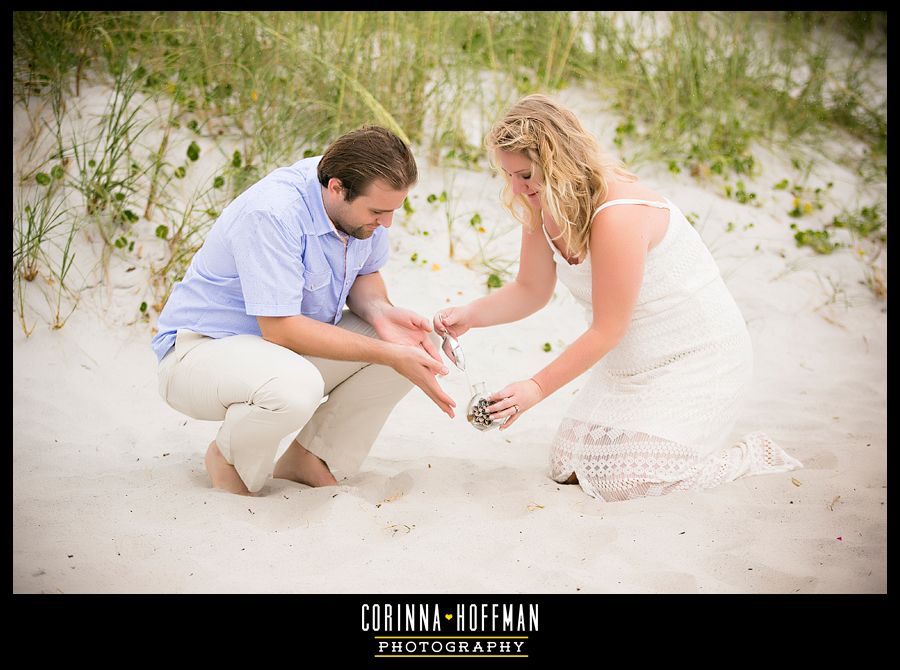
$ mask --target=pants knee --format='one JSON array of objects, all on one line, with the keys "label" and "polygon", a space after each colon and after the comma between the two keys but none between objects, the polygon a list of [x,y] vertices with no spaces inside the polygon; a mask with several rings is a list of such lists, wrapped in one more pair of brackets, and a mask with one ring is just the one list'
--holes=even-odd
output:
[{"label": "pants knee", "polygon": [[283,375],[272,378],[257,389],[251,400],[252,404],[284,417],[284,421],[304,422],[313,414],[324,396],[324,381],[320,375],[311,375],[307,372],[301,376]]},{"label": "pants knee", "polygon": [[[393,397],[398,401],[406,395],[414,386],[412,382],[395,370],[391,369],[387,371],[382,371],[376,378],[372,378],[371,381],[378,389],[377,393],[381,397]],[[382,366],[375,364],[368,364],[379,370]]]},{"label": "pants knee", "polygon": [[395,376],[397,377],[396,384],[398,391],[398,395],[401,397],[410,391],[414,386],[413,382],[398,373]]}]

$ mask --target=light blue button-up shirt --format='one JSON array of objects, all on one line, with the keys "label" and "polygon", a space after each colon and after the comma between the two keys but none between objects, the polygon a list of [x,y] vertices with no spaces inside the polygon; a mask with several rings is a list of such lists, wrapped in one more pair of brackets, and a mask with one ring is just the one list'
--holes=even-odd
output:
[{"label": "light blue button-up shirt", "polygon": [[245,191],[225,208],[191,262],[182,281],[176,283],[158,319],[158,331],[151,344],[160,361],[174,344],[177,330],[184,329],[217,338],[241,334],[261,335],[256,316],[288,316],[301,315],[334,325],[340,321],[348,293],[357,276],[376,272],[387,262],[389,250],[387,229],[380,227],[366,241],[351,237],[345,246],[326,215],[316,171],[320,156],[301,160],[291,166],[277,169]]}]

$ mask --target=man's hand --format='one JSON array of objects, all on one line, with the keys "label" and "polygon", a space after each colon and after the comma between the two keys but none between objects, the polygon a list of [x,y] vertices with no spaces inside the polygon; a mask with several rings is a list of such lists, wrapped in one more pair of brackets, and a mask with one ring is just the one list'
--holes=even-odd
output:
[{"label": "man's hand", "polygon": [[419,347],[444,367],[436,347],[428,336],[432,329],[430,321],[425,317],[421,316],[410,310],[393,306],[389,306],[379,311],[372,319],[372,325],[381,340],[395,344]]},{"label": "man's hand", "polygon": [[456,405],[452,398],[445,393],[438,383],[435,374],[447,374],[448,370],[442,363],[431,358],[419,346],[398,344],[400,345],[392,345],[391,367],[418,387],[450,417],[454,417],[453,409]]}]

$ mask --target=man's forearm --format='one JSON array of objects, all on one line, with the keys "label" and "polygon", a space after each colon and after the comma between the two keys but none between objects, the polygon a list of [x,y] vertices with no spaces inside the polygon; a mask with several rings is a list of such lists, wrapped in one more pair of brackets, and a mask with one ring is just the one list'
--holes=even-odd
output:
[{"label": "man's forearm", "polygon": [[264,339],[288,348],[302,355],[307,355],[336,360],[361,361],[391,366],[393,360],[392,351],[394,346],[381,340],[356,333],[303,316],[291,316],[287,317],[268,317],[259,320]]},{"label": "man's forearm", "polygon": [[382,310],[393,305],[388,299],[386,286],[379,272],[358,276],[348,294],[346,303],[348,308],[368,323],[374,325],[374,321]]}]

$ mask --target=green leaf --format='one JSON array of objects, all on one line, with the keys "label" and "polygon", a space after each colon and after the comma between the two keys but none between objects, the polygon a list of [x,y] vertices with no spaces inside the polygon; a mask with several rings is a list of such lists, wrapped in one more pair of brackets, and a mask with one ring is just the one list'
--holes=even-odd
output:
[{"label": "green leaf", "polygon": [[158,225],[155,230],[155,235],[159,238],[164,240],[167,239],[169,230],[167,226],[163,225]]},{"label": "green leaf", "polygon": [[213,187],[217,189],[222,187],[224,185],[225,181],[224,177],[220,176],[216,176],[214,179],[213,183]]},{"label": "green leaf", "polygon": [[137,222],[139,218],[131,209],[127,209],[123,211],[123,217],[132,223]]},{"label": "green leaf", "polygon": [[798,247],[805,246],[809,246],[815,251],[820,254],[830,254],[840,245],[832,242],[827,231],[803,230],[795,233],[795,239]]},{"label": "green leaf", "polygon": [[174,172],[175,177],[180,179],[184,177],[186,173],[186,170],[184,166],[179,166]]},{"label": "green leaf", "polygon": [[148,306],[146,301],[143,301],[140,305],[139,309],[141,313],[145,313],[147,310]]},{"label": "green leaf", "polygon": [[35,177],[38,184],[45,186],[49,184],[51,180],[50,176],[43,172],[39,172]]},{"label": "green leaf", "polygon": [[470,226],[475,227],[479,226],[480,225],[482,221],[481,217],[479,213],[475,213],[473,217],[471,218],[470,222]]},{"label": "green leaf", "polygon": [[64,171],[61,165],[57,165],[52,168],[51,173],[52,178],[56,180],[61,180],[64,176]]},{"label": "green leaf", "polygon": [[236,150],[233,155],[232,162],[232,166],[235,168],[240,168],[242,164],[242,160],[240,151]]},{"label": "green leaf", "polygon": [[403,203],[403,207],[404,211],[408,214],[412,214],[415,210],[413,208],[410,203],[409,198],[405,198]]},{"label": "green leaf", "polygon": [[428,203],[433,203],[437,200],[437,196],[434,194],[429,194],[426,199]]},{"label": "green leaf", "polygon": [[487,280],[487,284],[488,288],[498,288],[502,287],[503,283],[501,278],[496,274],[490,274]]},{"label": "green leaf", "polygon": [[545,342],[542,348],[544,352],[549,352],[552,350],[552,346],[549,342]]},{"label": "green leaf", "polygon": [[187,154],[188,158],[192,161],[197,161],[199,157],[200,152],[200,148],[196,142],[192,141],[187,150]]}]

